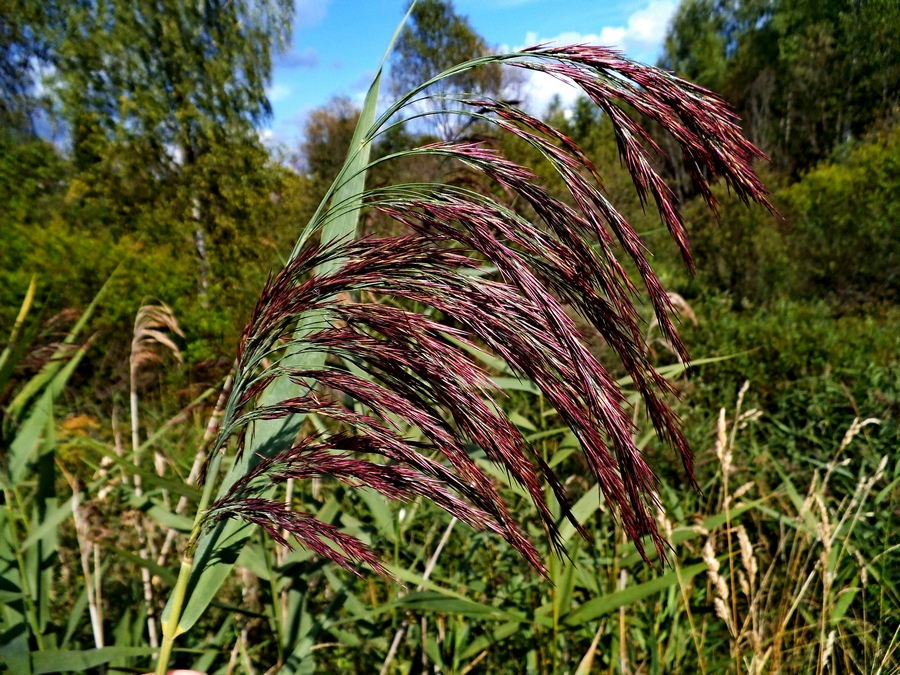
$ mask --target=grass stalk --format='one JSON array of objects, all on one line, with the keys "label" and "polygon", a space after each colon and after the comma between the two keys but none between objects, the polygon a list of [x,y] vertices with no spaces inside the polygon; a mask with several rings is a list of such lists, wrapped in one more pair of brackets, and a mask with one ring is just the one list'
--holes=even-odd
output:
[{"label": "grass stalk", "polygon": [[75,479],[68,475],[73,492],[72,501],[72,510],[76,533],[76,537],[79,548],[81,565],[85,583],[85,589],[87,594],[90,620],[95,647],[99,649],[105,646],[101,613],[98,601],[98,580],[91,570],[91,552],[88,540],[89,526],[81,509],[81,492]]},{"label": "grass stalk", "polygon": [[0,367],[4,366],[10,357],[19,333],[25,321],[33,303],[36,290],[37,278],[34,274],[31,280],[25,297],[15,320],[7,345],[0,354]]},{"label": "grass stalk", "polygon": [[[38,612],[30,586],[26,565],[21,547],[17,544],[25,539],[19,536],[19,529],[17,525],[15,512],[24,513],[22,505],[17,492],[4,486],[3,490],[9,529],[12,535],[12,541],[16,543],[13,547],[19,574],[25,612],[39,649],[44,650],[44,641],[38,618]],[[11,508],[12,504],[16,504],[16,509]]]},{"label": "grass stalk", "polygon": [[[155,648],[159,647],[159,639],[154,608],[154,600],[151,575],[149,569],[143,565],[140,572],[142,581],[143,594],[147,609],[147,622],[148,640],[151,647]],[[138,395],[136,387],[136,367],[131,367],[130,372],[130,404],[133,463],[137,468],[140,463],[140,443],[138,413]],[[147,542],[149,536],[140,517],[135,525],[141,546],[139,556],[144,560],[150,560]],[[143,495],[141,476],[136,472],[133,476],[135,494],[139,497]]]},{"label": "grass stalk", "polygon": [[179,624],[184,606],[187,589],[194,563],[194,557],[205,523],[207,510],[211,501],[223,454],[222,449],[217,449],[211,459],[203,491],[191,533],[184,552],[175,586],[171,593],[171,609],[168,620],[162,622],[163,637],[157,662],[156,675],[166,675],[174,641],[180,633]]},{"label": "grass stalk", "polygon": [[273,555],[266,543],[265,536],[260,535],[260,544],[268,572],[268,583],[272,600],[271,626],[275,635],[278,656],[276,667],[280,669],[284,662],[285,636],[284,630],[287,613],[285,605],[282,601],[287,592],[278,593],[278,577],[275,567],[281,563],[279,552],[275,552],[273,561]]},{"label": "grass stalk", "polygon": [[[458,520],[454,517],[447,526],[437,547],[427,563],[422,577],[425,582],[429,579],[440,555],[448,541],[454,527]],[[389,667],[396,654],[405,631],[405,627],[401,626],[397,631],[391,643],[388,653],[380,671],[380,675],[386,675]],[[422,590],[425,586],[419,585],[416,590]]]},{"label": "grass stalk", "polygon": [[[166,675],[173,646],[178,633],[178,624],[181,614],[188,584],[194,560],[192,547],[190,553],[186,552],[182,559],[179,575],[175,586],[172,592],[173,603],[169,622],[163,622],[163,639],[161,644],[157,662],[156,675]],[[192,534],[192,540],[189,545],[197,546]]]},{"label": "grass stalk", "polygon": [[[195,454],[194,460],[188,476],[185,482],[189,485],[194,485],[198,480],[203,464],[206,460],[206,450],[218,429],[220,419],[229,395],[230,395],[234,379],[233,371],[227,377],[207,424],[199,448]],[[176,530],[169,528],[159,554],[157,565],[164,566],[177,534]],[[183,514],[189,499],[185,496],[181,496],[175,508],[175,514]]]},{"label": "grass stalk", "polygon": [[[702,675],[707,675],[707,670],[706,661],[703,655],[702,648],[702,636],[698,635],[698,631],[696,625],[693,614],[690,608],[690,598],[688,593],[688,589],[684,581],[678,556],[673,556],[673,566],[677,577],[680,594],[683,602],[690,629],[692,639],[697,653],[698,663]],[[668,518],[662,513],[661,518],[665,534],[670,541],[672,537],[672,525]]]},{"label": "grass stalk", "polygon": [[[626,617],[625,604],[619,608],[618,615],[619,641],[619,660],[621,674],[625,675],[629,672],[626,633]],[[619,571],[618,586],[618,590],[624,591],[627,585],[627,572],[624,568]]]}]

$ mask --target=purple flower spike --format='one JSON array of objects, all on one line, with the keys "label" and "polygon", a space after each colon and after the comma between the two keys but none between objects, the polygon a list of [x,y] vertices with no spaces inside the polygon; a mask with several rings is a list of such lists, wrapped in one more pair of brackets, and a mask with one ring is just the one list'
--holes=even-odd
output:
[{"label": "purple flower spike", "polygon": [[[634,284],[615,254],[624,254],[635,267],[664,336],[684,360],[688,357],[674,325],[669,297],[653,270],[643,241],[604,195],[600,169],[563,133],[512,105],[490,99],[459,96],[457,114],[479,118],[535,147],[563,178],[571,198],[569,206],[539,184],[535,173],[482,142],[433,143],[402,154],[450,157],[530,209],[534,221],[480,191],[439,184],[400,185],[368,190],[362,196],[371,211],[406,228],[404,236],[310,243],[266,286],[242,337],[235,387],[217,447],[222,449],[230,434],[243,439],[257,421],[314,413],[326,421],[327,433],[304,437],[272,456],[264,457],[209,510],[211,519],[236,517],[261,526],[282,544],[294,541],[354,572],[363,563],[386,575],[375,552],[335,527],[267,498],[269,488],[286,481],[326,476],[352,487],[368,487],[393,500],[428,499],[474,529],[498,533],[540,572],[546,572],[538,551],[471,450],[478,448],[531,498],[550,544],[564,554],[558,524],[544,498],[545,484],[551,488],[564,514],[584,537],[562,481],[503,412],[503,394],[471,354],[478,348],[504,361],[507,371],[532,383],[573,432],[603,496],[643,555],[642,537],[648,537],[662,560],[668,548],[656,525],[655,475],[635,444],[631,408],[607,369],[587,347],[572,315],[573,310],[596,329],[617,356],[641,396],[658,436],[675,450],[693,482],[692,454],[667,399],[673,388],[649,363]],[[584,46],[534,47],[495,61],[546,73],[579,87],[609,117],[622,160],[643,203],[653,203],[690,266],[687,235],[673,194],[652,163],[660,149],[636,118],[643,115],[675,138],[701,195],[715,209],[710,180],[722,177],[742,198],[769,206],[766,192],[751,164],[764,156],[741,136],[737,119],[718,96],[663,71],[630,61],[613,49]],[[260,403],[262,394],[276,378],[290,378],[297,394],[276,403]],[[301,354],[319,354],[309,367],[282,360],[287,340]]]}]

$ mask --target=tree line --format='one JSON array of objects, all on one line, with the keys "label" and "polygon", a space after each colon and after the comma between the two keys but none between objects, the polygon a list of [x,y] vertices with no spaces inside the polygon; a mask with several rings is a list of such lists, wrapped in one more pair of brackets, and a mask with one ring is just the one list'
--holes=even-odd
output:
[{"label": "tree line", "polygon": [[[125,0],[32,3],[28,0],[2,0],[3,27],[0,31],[0,198],[7,207],[0,216],[5,242],[0,257],[0,324],[9,325],[32,274],[38,273],[48,314],[88,302],[100,283],[125,259],[115,279],[120,289],[105,315],[109,330],[128,321],[142,297],[154,295],[170,303],[186,325],[188,359],[195,363],[229,353],[252,301],[270,269],[310,214],[343,160],[359,111],[347,100],[335,100],[311,114],[290,166],[261,145],[258,130],[271,114],[265,90],[275,54],[290,45],[293,2],[230,0],[136,2]],[[900,100],[900,4],[891,0],[683,0],[670,24],[660,64],[723,95],[741,116],[747,136],[772,157],[768,180],[784,219],[747,211],[722,190],[720,223],[690,205],[694,196],[684,164],[674,160],[666,166],[685,204],[700,272],[681,289],[688,293],[724,291],[757,301],[782,293],[869,301],[895,298],[900,286],[900,245],[892,227],[900,198],[896,122]],[[391,60],[391,76],[395,92],[491,48],[448,0],[418,2]],[[607,192],[635,202],[627,205],[637,219],[641,209],[620,166],[608,121],[582,102],[569,111],[547,110],[607,173]],[[395,131],[380,137],[375,153],[388,154],[428,138],[482,138],[487,132],[475,122],[450,128],[437,113],[414,131]],[[454,81],[441,92],[448,100],[461,91],[520,103],[522,85],[486,68],[477,77]],[[457,173],[460,167],[437,163],[394,168],[420,176]],[[500,149],[512,157],[531,150],[508,139]],[[394,178],[374,170],[369,181],[386,183]],[[550,169],[542,178],[563,188]]]}]

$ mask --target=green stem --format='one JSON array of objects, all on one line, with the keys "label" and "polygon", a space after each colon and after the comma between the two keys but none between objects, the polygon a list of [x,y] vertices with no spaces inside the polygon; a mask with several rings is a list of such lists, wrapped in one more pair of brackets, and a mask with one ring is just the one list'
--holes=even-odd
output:
[{"label": "green stem", "polygon": [[193,565],[193,554],[189,555],[186,553],[182,560],[179,576],[173,591],[173,602],[169,620],[162,623],[163,633],[163,638],[157,662],[156,675],[166,675],[171,654],[175,639],[179,633],[178,626],[189,580]]},{"label": "green stem", "polygon": [[284,615],[281,600],[281,594],[278,590],[277,575],[275,568],[276,562],[273,562],[273,555],[264,538],[262,539],[261,546],[269,576],[270,592],[272,600],[272,628],[276,635],[276,639],[278,655],[278,662],[279,668],[284,662]]},{"label": "green stem", "polygon": [[183,632],[179,628],[182,611],[187,594],[187,589],[193,568],[194,556],[204,525],[208,507],[212,497],[215,480],[220,468],[223,453],[222,449],[215,449],[213,453],[203,491],[189,540],[182,558],[179,575],[172,591],[172,604],[168,619],[162,623],[163,639],[157,661],[155,675],[166,675],[175,638]]},{"label": "green stem", "polygon": [[3,488],[5,501],[7,505],[7,514],[8,524],[12,537],[12,548],[14,549],[20,577],[20,586],[23,593],[23,603],[27,620],[31,627],[39,650],[44,650],[43,636],[41,632],[37,608],[31,591],[27,568],[19,543],[27,537],[27,525],[23,526],[26,532],[24,537],[19,537],[15,514],[12,507],[14,503],[22,517],[23,522],[27,522],[24,517],[25,512],[17,491],[13,488]]}]

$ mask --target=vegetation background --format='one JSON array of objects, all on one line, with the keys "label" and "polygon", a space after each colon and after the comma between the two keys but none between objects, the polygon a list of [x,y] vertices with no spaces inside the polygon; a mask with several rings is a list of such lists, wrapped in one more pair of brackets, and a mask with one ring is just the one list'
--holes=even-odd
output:
[{"label": "vegetation background", "polygon": [[[893,0],[683,0],[668,32],[662,66],[721,94],[739,111],[747,137],[772,158],[761,170],[780,214],[746,206],[722,187],[718,220],[705,210],[680,160],[659,159],[682,203],[698,271],[689,276],[655,215],[642,211],[606,120],[584,99],[569,113],[554,105],[544,115],[584,148],[604,176],[606,192],[654,251],[658,273],[683,310],[682,335],[697,365],[686,370],[649,324],[651,354],[683,395],[677,407],[697,457],[701,494],[691,490],[675,467],[660,474],[662,520],[674,543],[673,567],[657,571],[642,564],[610,514],[593,500],[572,443],[537,395],[510,389],[507,403],[515,421],[569,479],[595,544],[572,545],[570,562],[549,556],[551,580],[540,579],[499,539],[470,532],[427,502],[405,507],[327,483],[292,486],[291,499],[381,549],[407,589],[334,569],[306,550],[288,553],[256,539],[240,560],[240,571],[176,658],[208,672],[773,673],[900,672],[900,424],[900,4]],[[12,336],[0,364],[4,458],[18,430],[17,402],[66,342],[84,345],[47,421],[42,459],[16,486],[4,478],[0,565],[21,570],[32,587],[1,587],[0,657],[12,673],[88,669],[140,673],[154,644],[153,628],[177,566],[169,533],[186,529],[176,499],[197,500],[188,476],[247,319],[268,275],[288,253],[343,162],[360,111],[339,99],[311,114],[301,146],[275,157],[261,145],[256,130],[269,111],[265,93],[273,53],[289,44],[290,2],[45,2],[1,0],[0,54],[0,334]],[[490,47],[447,2],[420,2],[392,57],[390,79],[397,91]],[[441,117],[433,124],[392,132],[374,151],[383,155],[430,140],[466,137],[474,132]],[[373,186],[409,177],[466,180],[455,166],[419,160],[369,174]],[[461,90],[514,99],[519,84],[497,69],[452,85]],[[564,193],[557,174],[528,147],[498,138],[509,157],[531,164],[555,192]],[[86,329],[75,323],[107,283]],[[640,437],[649,456],[661,451],[652,432]],[[514,494],[526,520],[537,528],[537,514]],[[136,318],[142,305],[164,305],[163,313]],[[45,140],[51,125],[65,141],[57,146]],[[133,451],[126,450],[129,419],[135,425]],[[366,231],[381,232],[385,225],[369,217]],[[27,614],[31,628],[25,637],[16,628]]]}]

